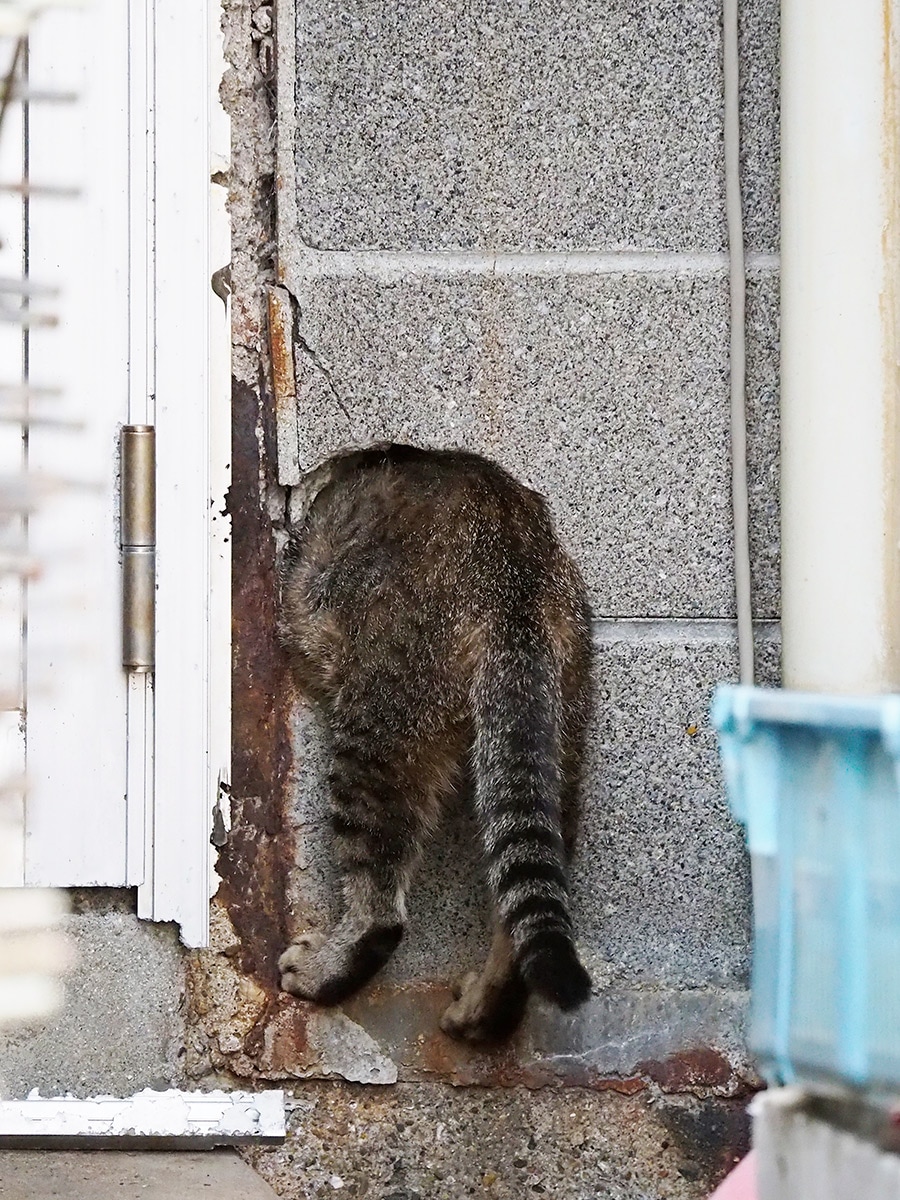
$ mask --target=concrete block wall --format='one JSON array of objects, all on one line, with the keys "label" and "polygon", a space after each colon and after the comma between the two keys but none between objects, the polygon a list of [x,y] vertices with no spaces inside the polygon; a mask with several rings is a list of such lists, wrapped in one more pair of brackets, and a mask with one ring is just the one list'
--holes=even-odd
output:
[{"label": "concrete block wall", "polygon": [[[749,943],[749,880],[741,835],[725,807],[707,706],[715,682],[736,676],[728,439],[728,343],[720,3],[714,0],[392,3],[357,0],[281,0],[277,7],[276,277],[294,304],[294,402],[259,409],[278,418],[262,464],[288,492],[331,449],[386,438],[471,448],[492,456],[546,494],[592,589],[599,678],[582,842],[573,877],[581,943],[597,984],[593,1001],[571,1019],[535,1007],[520,1038],[492,1055],[458,1047],[436,1031],[451,980],[484,956],[485,911],[471,829],[463,812],[436,845],[410,898],[411,932],[386,973],[335,1018],[280,1000],[268,1009],[255,1070],[296,1081],[288,1146],[253,1154],[254,1165],[287,1197],[325,1194],[335,1176],[358,1195],[459,1197],[467,1194],[652,1197],[704,1197],[744,1144],[744,1099],[756,1080],[743,1043]],[[750,0],[741,6],[744,198],[749,257],[749,381],[752,547],[761,679],[778,678],[777,346],[778,336],[777,108],[778,0]],[[335,902],[322,786],[323,750],[310,715],[298,704],[287,714],[293,766],[284,818],[296,852],[286,874],[289,925],[326,924]],[[585,1128],[577,1158],[558,1159],[570,1132]]]},{"label": "concrete block wall", "polygon": [[[728,421],[728,310],[723,192],[721,17],[718,0],[657,3],[383,3],[285,0],[279,11],[278,273],[295,302],[296,409],[278,427],[282,483],[289,486],[333,448],[383,439],[465,446],[495,458],[546,495],[589,583],[596,622],[599,685],[581,850],[574,871],[581,940],[599,986],[594,1005],[603,1010],[603,988],[650,989],[705,996],[708,1013],[747,986],[748,877],[741,836],[724,804],[707,709],[713,684],[735,675]],[[753,562],[762,680],[777,679],[778,551],[777,522],[777,2],[757,0],[742,6],[744,186],[750,271],[748,327]],[[440,983],[483,953],[483,898],[472,889],[473,861],[459,829],[411,897],[412,932],[385,977],[398,989]],[[304,866],[291,873],[294,908],[305,919],[325,921],[332,892],[315,728],[301,710],[294,726],[296,777],[292,818]],[[652,1037],[660,1057],[683,1054],[704,1038],[720,1049],[741,1043],[730,1008],[723,1028],[671,1022],[671,1038]],[[589,1008],[573,1022],[559,1023],[550,1041],[556,1054],[597,1024]],[[639,1060],[625,1040],[603,1070],[628,1076]]]}]

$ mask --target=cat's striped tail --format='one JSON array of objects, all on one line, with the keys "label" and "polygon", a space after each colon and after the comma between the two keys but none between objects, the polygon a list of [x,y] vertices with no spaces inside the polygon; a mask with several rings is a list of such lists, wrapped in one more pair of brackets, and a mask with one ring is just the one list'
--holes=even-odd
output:
[{"label": "cat's striped tail", "polygon": [[473,694],[475,800],[486,850],[488,883],[502,926],[512,940],[519,969],[528,987],[567,1011],[588,999],[592,983],[578,957],[574,942],[560,814],[560,674],[543,631],[514,618],[492,630],[474,681]]}]

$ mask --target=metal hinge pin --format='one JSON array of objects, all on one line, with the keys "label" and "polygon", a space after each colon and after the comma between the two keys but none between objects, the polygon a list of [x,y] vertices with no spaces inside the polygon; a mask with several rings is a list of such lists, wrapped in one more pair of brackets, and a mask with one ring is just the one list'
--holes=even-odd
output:
[{"label": "metal hinge pin", "polygon": [[130,672],[149,673],[155,669],[156,510],[155,428],[149,425],[127,425],[122,427],[120,442],[121,486],[121,544],[123,571],[123,667]]}]

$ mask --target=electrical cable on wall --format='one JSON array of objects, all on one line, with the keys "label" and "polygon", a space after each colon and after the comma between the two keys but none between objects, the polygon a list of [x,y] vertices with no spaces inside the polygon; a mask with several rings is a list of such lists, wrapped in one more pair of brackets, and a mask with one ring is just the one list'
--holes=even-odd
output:
[{"label": "electrical cable on wall", "polygon": [[754,680],[754,648],[752,620],[747,465],[745,301],[746,297],[746,270],[743,233],[740,167],[738,0],[723,0],[725,120],[726,212],[729,250],[730,312],[730,391],[734,559],[740,677],[741,684],[753,685]]}]

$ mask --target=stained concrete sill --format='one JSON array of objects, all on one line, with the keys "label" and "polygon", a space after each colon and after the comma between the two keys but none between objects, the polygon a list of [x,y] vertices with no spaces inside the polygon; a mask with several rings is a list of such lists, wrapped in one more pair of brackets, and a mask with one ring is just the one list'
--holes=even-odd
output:
[{"label": "stained concrete sill", "polygon": [[274,1200],[276,1193],[231,1150],[191,1152],[97,1150],[81,1151],[20,1150],[0,1152],[0,1199],[5,1200],[175,1200]]}]

